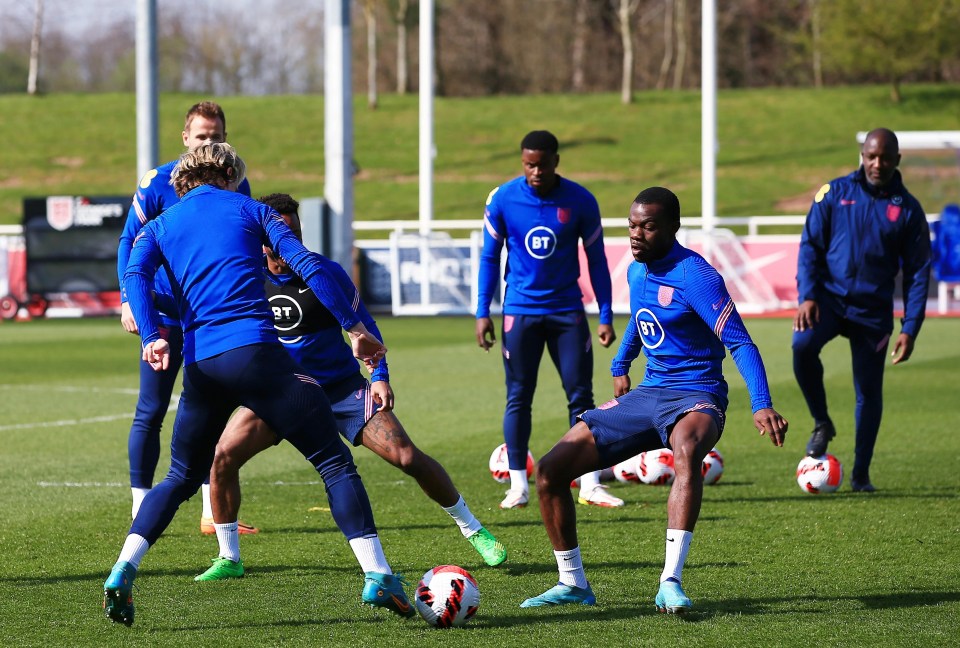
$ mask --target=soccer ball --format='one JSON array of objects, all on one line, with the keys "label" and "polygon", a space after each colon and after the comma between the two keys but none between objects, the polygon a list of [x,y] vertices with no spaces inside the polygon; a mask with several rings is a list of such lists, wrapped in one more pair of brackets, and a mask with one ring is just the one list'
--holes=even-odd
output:
[{"label": "soccer ball", "polygon": [[637,455],[614,465],[612,469],[614,478],[618,481],[626,483],[639,483],[641,480],[637,472],[639,455]]},{"label": "soccer ball", "polygon": [[480,592],[477,582],[470,573],[460,567],[451,565],[436,566],[424,574],[417,587],[415,601],[416,608],[421,617],[429,624],[438,628],[445,628],[463,626],[476,614],[480,601]]},{"label": "soccer ball", "polygon": [[797,481],[801,489],[811,494],[830,493],[837,491],[841,484],[843,476],[843,468],[841,462],[833,455],[827,454],[821,457],[804,457],[800,462],[796,470]]},{"label": "soccer ball", "polygon": [[672,484],[676,476],[673,453],[669,448],[662,448],[641,453],[636,459],[636,472],[641,482],[645,484],[658,485]]},{"label": "soccer ball", "polygon": [[708,485],[714,484],[721,478],[724,468],[724,464],[723,457],[716,448],[713,448],[703,460],[702,466],[703,484]]},{"label": "soccer ball", "polygon": [[[489,468],[492,476],[497,482],[506,483],[510,481],[508,457],[506,442],[496,447],[491,455],[489,461]],[[534,457],[528,449],[526,468],[528,479],[533,478],[534,474]]]}]

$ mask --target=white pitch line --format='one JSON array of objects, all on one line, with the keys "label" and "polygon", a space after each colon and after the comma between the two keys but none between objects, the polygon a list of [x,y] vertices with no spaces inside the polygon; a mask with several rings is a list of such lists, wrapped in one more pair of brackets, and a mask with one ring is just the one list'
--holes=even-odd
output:
[{"label": "white pitch line", "polygon": [[[132,412],[127,413],[75,419],[69,419],[54,421],[13,424],[0,426],[0,432],[31,429],[65,427],[95,423],[101,423],[114,421],[124,419],[128,419],[132,420],[133,416]],[[176,410],[176,405],[171,405],[167,411],[170,412]]]},{"label": "white pitch line", "polygon": [[0,426],[0,432],[15,430],[22,430],[42,428],[64,427],[94,423],[108,422],[123,419],[132,419],[133,413],[120,414],[78,419],[70,419],[55,421],[28,423],[24,423]]},{"label": "white pitch line", "polygon": [[[24,423],[5,425],[0,425],[0,432],[16,430],[22,430],[42,428],[66,427],[94,423],[102,423],[125,419],[132,419],[134,412],[129,413],[53,421]],[[6,391],[17,390],[75,393],[106,393],[130,395],[139,395],[139,389],[119,388],[97,388],[69,386],[27,385],[18,385],[0,384],[0,390]],[[175,394],[171,398],[171,403],[167,410],[168,413],[176,411],[179,401],[179,395]]]},{"label": "white pitch line", "polygon": [[80,393],[103,393],[133,395],[138,395],[140,389],[128,388],[110,388],[67,386],[33,385],[5,384],[0,384],[0,390],[44,391],[49,392]]},{"label": "white pitch line", "polygon": [[43,481],[37,482],[37,486],[42,487],[58,487],[81,488],[119,487],[127,486],[126,484],[115,482],[50,482]]}]

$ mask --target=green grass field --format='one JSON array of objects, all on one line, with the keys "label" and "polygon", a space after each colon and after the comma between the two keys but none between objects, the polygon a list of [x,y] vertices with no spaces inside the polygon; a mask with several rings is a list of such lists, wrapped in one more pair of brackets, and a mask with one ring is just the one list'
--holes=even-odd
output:
[{"label": "green grass field", "polygon": [[[684,215],[700,215],[700,93],[641,91],[632,105],[623,106],[616,94],[550,95],[474,98],[438,98],[435,107],[435,219],[480,219],[484,198],[493,187],[520,173],[519,141],[529,129],[548,128],[557,134],[561,143],[561,173],[586,185],[596,196],[605,217],[626,216],[630,202],[641,188],[660,184],[671,188],[680,196]],[[903,103],[890,103],[888,85],[848,87],[721,90],[718,95],[717,209],[720,216],[805,213],[819,185],[856,167],[857,159],[856,132],[880,126],[901,130],[950,130],[960,128],[960,87],[945,85],[905,85]],[[0,95],[0,141],[18,143],[0,150],[0,224],[20,223],[23,197],[53,195],[131,195],[136,183],[136,104],[134,94],[41,95]],[[301,197],[323,195],[323,97],[302,96],[216,97],[226,109],[229,138],[246,161],[255,196],[282,191]],[[355,101],[355,159],[361,171],[355,178],[355,217],[359,220],[416,219],[418,214],[418,97],[386,94],[374,112],[365,107],[365,96]],[[159,103],[159,143],[161,163],[182,153],[180,134],[186,109],[205,95],[163,94]],[[955,165],[929,189],[922,186],[919,174],[907,174],[907,184],[931,213],[959,197],[960,185]]]},{"label": "green grass field", "polygon": [[[262,527],[261,535],[241,539],[248,576],[240,581],[198,584],[191,581],[217,552],[215,540],[198,533],[199,497],[187,502],[142,564],[135,592],[137,617],[132,629],[108,623],[100,608],[102,583],[117,556],[130,521],[126,437],[136,397],[138,343],[112,319],[0,323],[0,558],[0,646],[128,645],[133,646],[297,645],[678,646],[960,646],[960,471],[960,410],[955,403],[960,347],[960,320],[928,319],[912,360],[887,370],[885,417],[872,472],[877,494],[852,494],[846,481],[838,494],[817,497],[801,493],[792,476],[812,426],[791,373],[789,320],[747,320],[765,358],[776,407],[793,423],[785,448],[778,449],[753,431],[745,387],[730,362],[731,405],[721,449],[727,464],[720,484],[708,488],[683,583],[697,606],[688,619],[656,615],[651,602],[663,561],[666,487],[613,484],[612,491],[628,503],[619,511],[578,507],[581,547],[598,603],[597,607],[520,610],[518,603],[556,583],[556,568],[536,505],[517,511],[498,510],[504,487],[488,476],[487,457],[499,442],[504,389],[500,358],[475,347],[471,318],[383,318],[400,418],[419,445],[444,464],[479,518],[507,544],[511,557],[501,568],[485,568],[446,515],[406,477],[360,448],[354,453],[372,499],[387,557],[414,582],[430,567],[451,562],[471,570],[481,585],[482,603],[476,620],[462,630],[434,631],[419,619],[405,620],[360,606],[361,574],[347,545],[332,523],[318,476],[285,444],[255,458],[243,471],[243,518]],[[831,451],[851,466],[853,399],[847,346],[836,340],[825,355],[828,393],[839,431]],[[540,457],[568,427],[559,379],[546,361],[535,406],[532,451]],[[613,351],[598,348],[595,375],[598,401],[611,393],[607,367]]]}]

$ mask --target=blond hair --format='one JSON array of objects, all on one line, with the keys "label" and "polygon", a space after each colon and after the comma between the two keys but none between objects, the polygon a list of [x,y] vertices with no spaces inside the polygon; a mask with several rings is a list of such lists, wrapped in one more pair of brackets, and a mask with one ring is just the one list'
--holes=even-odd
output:
[{"label": "blond hair", "polygon": [[202,145],[192,151],[185,152],[180,157],[171,175],[170,183],[180,197],[200,185],[212,185],[224,189],[230,188],[235,190],[245,177],[245,164],[231,145],[225,142]]}]

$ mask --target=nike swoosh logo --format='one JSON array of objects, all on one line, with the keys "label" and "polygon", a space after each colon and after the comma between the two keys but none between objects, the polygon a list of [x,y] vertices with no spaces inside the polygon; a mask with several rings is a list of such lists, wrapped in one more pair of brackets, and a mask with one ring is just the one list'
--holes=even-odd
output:
[{"label": "nike swoosh logo", "polygon": [[722,299],[717,302],[718,303],[712,304],[712,309],[714,310],[718,310],[725,300],[723,299]]},{"label": "nike swoosh logo", "polygon": [[306,288],[302,289],[298,289],[298,293],[302,294],[310,290],[309,288]]},{"label": "nike swoosh logo", "polygon": [[667,538],[667,541],[672,542],[676,541],[675,540],[674,538]]},{"label": "nike swoosh logo", "polygon": [[407,614],[411,610],[409,603],[401,600],[391,593],[391,598],[397,607],[403,614]]}]

